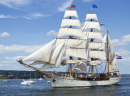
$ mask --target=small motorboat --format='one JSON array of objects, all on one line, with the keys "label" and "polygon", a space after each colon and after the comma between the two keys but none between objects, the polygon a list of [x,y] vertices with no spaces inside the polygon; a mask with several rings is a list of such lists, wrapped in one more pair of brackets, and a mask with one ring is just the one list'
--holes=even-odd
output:
[{"label": "small motorboat", "polygon": [[47,79],[47,83],[50,83],[49,79],[48,81]]},{"label": "small motorboat", "polygon": [[9,83],[11,81],[5,80],[3,80],[3,83]]},{"label": "small motorboat", "polygon": [[43,80],[43,78],[39,78],[39,80]]},{"label": "small motorboat", "polygon": [[21,84],[26,85],[30,85],[35,83],[37,81],[31,80],[23,80],[23,82],[21,82]]}]

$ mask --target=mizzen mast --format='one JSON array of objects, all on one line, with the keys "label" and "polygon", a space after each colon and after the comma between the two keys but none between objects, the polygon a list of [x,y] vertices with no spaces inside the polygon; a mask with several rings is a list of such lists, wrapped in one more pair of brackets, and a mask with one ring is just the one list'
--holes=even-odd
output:
[{"label": "mizzen mast", "polygon": [[109,32],[107,28],[107,57],[108,69],[108,75],[109,73],[109,49],[108,46],[109,48],[108,44],[109,44],[108,38],[108,34]]}]

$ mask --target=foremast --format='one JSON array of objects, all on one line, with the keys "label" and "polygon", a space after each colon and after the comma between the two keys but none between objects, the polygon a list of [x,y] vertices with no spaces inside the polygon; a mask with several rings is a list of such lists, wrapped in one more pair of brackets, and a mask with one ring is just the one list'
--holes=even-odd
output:
[{"label": "foremast", "polygon": [[[65,65],[68,64],[69,64],[70,76],[72,76],[72,64],[77,64],[82,60],[73,60],[74,57],[87,59],[87,54],[85,50],[86,46],[86,43],[84,39],[76,39],[80,37],[83,38],[84,36],[84,34],[83,34],[81,29],[76,27],[80,27],[80,22],[78,18],[77,11],[75,10],[71,10],[71,7],[70,10],[66,10],[64,16],[64,18],[62,20],[61,27],[59,31],[58,37],[65,36],[69,36],[68,40],[67,38],[58,38],[57,41],[57,45],[61,43],[62,42],[68,41],[65,44],[65,51],[64,56],[69,56],[70,59],[68,60],[63,60],[63,61]],[[77,19],[75,19],[71,17],[75,17]],[[75,36],[77,38],[72,38]],[[66,18],[68,17],[68,19],[64,19]],[[86,56],[81,55],[84,54],[86,54],[84,55]],[[66,27],[68,26],[69,28]],[[61,30],[62,28],[62,32]],[[76,51],[78,52],[75,52]],[[84,52],[81,52],[82,51]],[[79,53],[81,54],[78,54]]]}]

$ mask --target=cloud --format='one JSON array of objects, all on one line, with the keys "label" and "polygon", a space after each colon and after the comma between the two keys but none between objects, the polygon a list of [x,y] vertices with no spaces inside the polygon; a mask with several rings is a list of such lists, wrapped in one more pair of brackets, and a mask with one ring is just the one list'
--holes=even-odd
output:
[{"label": "cloud", "polygon": [[26,53],[31,53],[37,50],[43,46],[44,45],[15,45],[5,46],[1,45],[0,48],[0,53],[4,53],[13,52],[24,51]]},{"label": "cloud", "polygon": [[118,59],[117,62],[118,63],[125,64],[126,65],[130,65],[130,56],[129,58],[130,54],[130,51],[122,49],[118,49],[115,53],[117,55],[122,56],[122,59]]},{"label": "cloud", "polygon": [[57,36],[58,33],[56,31],[52,30],[48,32],[47,35],[48,36]]},{"label": "cloud", "polygon": [[18,8],[23,6],[27,6],[27,5],[31,4],[32,0],[0,0],[0,4],[4,5],[10,8]]},{"label": "cloud", "polygon": [[120,63],[121,64],[130,65],[130,57],[122,57],[122,59],[118,59],[117,61],[118,65]]},{"label": "cloud", "polygon": [[82,0],[85,2],[90,2],[94,0],[92,0]]},{"label": "cloud", "polygon": [[126,35],[122,37],[122,42],[130,42],[130,34]]},{"label": "cloud", "polygon": [[113,39],[112,42],[114,46],[119,46],[128,45],[130,42],[130,34],[124,36],[122,36],[121,39]]},{"label": "cloud", "polygon": [[118,49],[115,53],[117,54],[115,55],[127,56],[125,55],[130,55],[130,52],[126,50],[122,49]]},{"label": "cloud", "polygon": [[8,15],[0,15],[0,18],[15,18],[15,17]]},{"label": "cloud", "polygon": [[23,16],[23,18],[30,19],[34,19],[47,17],[52,16],[50,15],[46,15],[39,13],[35,13],[29,16]]},{"label": "cloud", "polygon": [[6,64],[10,63],[18,62],[15,60],[19,60],[21,58],[25,58],[27,56],[17,56],[15,57],[5,57],[3,61],[0,61],[0,63],[4,64],[3,63],[5,64],[8,63]]},{"label": "cloud", "polygon": [[35,13],[33,14],[29,15],[31,16],[24,16],[16,17],[8,15],[2,15],[4,14],[0,15],[0,19],[1,17],[3,19],[4,17],[4,19],[7,18],[19,18],[32,19],[42,18],[52,16],[50,15],[46,15],[39,13]]},{"label": "cloud", "polygon": [[20,58],[25,58],[27,56],[17,56],[15,57],[5,57],[6,60],[15,60],[15,61],[19,59]]},{"label": "cloud", "polygon": [[64,3],[60,6],[62,7],[58,7],[58,11],[60,11],[61,12],[66,10],[66,8],[67,8],[72,4],[73,0],[67,0],[67,2],[62,2]]},{"label": "cloud", "polygon": [[0,37],[6,37],[10,36],[10,34],[6,32],[4,32],[0,34]]}]

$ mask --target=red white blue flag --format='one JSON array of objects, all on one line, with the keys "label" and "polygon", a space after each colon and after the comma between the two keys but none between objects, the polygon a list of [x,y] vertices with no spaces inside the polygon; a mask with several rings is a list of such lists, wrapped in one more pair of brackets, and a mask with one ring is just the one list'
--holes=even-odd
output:
[{"label": "red white blue flag", "polygon": [[122,59],[122,57],[117,55],[116,54],[117,58],[118,59]]}]

